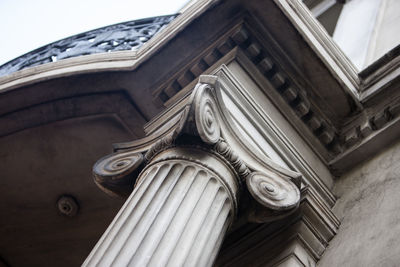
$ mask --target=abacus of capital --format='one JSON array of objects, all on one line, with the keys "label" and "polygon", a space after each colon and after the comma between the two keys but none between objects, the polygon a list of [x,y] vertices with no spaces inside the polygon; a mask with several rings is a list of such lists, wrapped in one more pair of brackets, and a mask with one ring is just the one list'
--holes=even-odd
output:
[{"label": "abacus of capital", "polygon": [[[176,123],[168,123],[153,134],[124,146],[114,153],[99,160],[94,167],[95,182],[106,193],[116,195],[130,195],[125,203],[82,266],[209,266],[213,264],[225,235],[229,228],[238,217],[245,216],[249,221],[261,223],[278,220],[292,213],[298,207],[300,199],[300,175],[294,171],[278,169],[274,165],[259,171],[243,161],[226,140],[222,125],[227,123],[224,114],[226,108],[218,95],[219,83],[217,76],[202,76],[183,107],[175,116],[180,116]],[[165,121],[171,121],[171,115],[163,114]]]}]

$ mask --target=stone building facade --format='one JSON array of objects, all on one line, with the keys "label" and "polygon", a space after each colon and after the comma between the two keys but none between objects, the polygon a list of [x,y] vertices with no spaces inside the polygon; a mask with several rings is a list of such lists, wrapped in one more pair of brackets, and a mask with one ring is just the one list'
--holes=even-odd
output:
[{"label": "stone building facade", "polygon": [[[345,26],[354,7],[365,5],[366,0],[336,1],[262,0],[200,1],[190,2],[180,14],[109,26],[59,41],[34,51],[3,66],[0,81],[0,118],[1,192],[0,265],[12,266],[212,266],[396,266],[400,259],[397,243],[400,239],[398,202],[400,107],[399,51],[396,36],[390,34],[389,27],[400,16],[389,7],[398,3],[388,0],[375,1],[374,18],[369,29]],[[368,48],[358,46],[354,33],[360,33]],[[371,11],[367,5],[362,10]]]}]

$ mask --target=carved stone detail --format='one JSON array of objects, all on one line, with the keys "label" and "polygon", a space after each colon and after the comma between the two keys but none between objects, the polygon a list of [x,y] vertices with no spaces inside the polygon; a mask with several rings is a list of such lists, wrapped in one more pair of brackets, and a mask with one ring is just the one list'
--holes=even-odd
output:
[{"label": "carved stone detail", "polygon": [[163,103],[166,103],[181,91],[194,80],[198,77],[212,65],[230,51],[237,47],[241,48],[249,59],[254,63],[263,76],[267,79],[293,110],[298,117],[307,125],[318,140],[330,151],[334,154],[340,153],[342,144],[334,126],[325,119],[320,116],[318,111],[309,100],[307,93],[294,82],[282,69],[269,53],[249,31],[245,26],[239,27],[222,40],[216,43],[216,47],[211,53],[205,54],[194,62],[192,66],[188,66],[182,74],[178,73],[166,86],[163,84],[155,94]]},{"label": "carved stone detail", "polygon": [[195,112],[195,118],[197,130],[199,135],[203,142],[210,144],[215,144],[219,140],[220,136],[220,129],[219,124],[216,117],[216,106],[213,98],[210,93],[210,87],[207,85],[201,85],[198,89],[194,98],[193,105]]},{"label": "carved stone detail", "polygon": [[[202,148],[211,153],[215,153],[224,159],[235,172],[240,185],[244,180],[252,197],[260,206],[273,211],[285,211],[295,208],[300,199],[299,184],[296,176],[292,181],[287,177],[282,176],[278,171],[265,173],[252,172],[240,157],[221,136],[221,107],[214,91],[218,84],[217,77],[203,75],[190,96],[186,105],[181,111],[180,120],[164,137],[155,140],[148,150],[139,152],[133,147],[131,152],[119,152],[103,158],[94,167],[95,180],[102,190],[110,194],[125,195],[132,190],[135,178],[140,171],[139,166],[144,166],[143,159],[148,163],[152,162],[156,156],[169,148],[176,147],[185,147]],[[189,159],[196,163],[197,158]],[[261,216],[257,221],[262,221]],[[141,153],[145,154],[144,158]]]},{"label": "carved stone detail", "polygon": [[141,153],[123,152],[119,152],[108,155],[97,161],[93,168],[94,181],[100,188],[108,194],[113,195],[129,195],[133,188],[134,176],[138,174],[138,167],[142,164],[143,160],[143,156]]},{"label": "carved stone detail", "polygon": [[173,133],[166,136],[155,142],[145,154],[145,160],[149,162],[152,158],[155,155],[168,147],[172,146],[176,137],[176,136],[180,130],[179,131],[175,130]]},{"label": "carved stone detail", "polygon": [[[211,72],[211,66],[223,57],[236,49],[241,51],[248,58],[288,105],[300,120],[310,130],[309,134],[314,136],[323,146],[329,154],[328,158],[344,155],[362,143],[370,135],[378,132],[399,118],[400,110],[400,103],[398,99],[380,109],[372,110],[367,119],[363,120],[365,114],[359,113],[342,125],[329,119],[318,105],[313,99],[319,101],[315,97],[306,92],[305,88],[310,85],[297,82],[294,75],[286,71],[284,67],[279,64],[279,58],[265,46],[265,42],[255,30],[243,23],[235,29],[226,33],[210,47],[190,64],[173,74],[169,80],[160,86],[154,93],[154,97],[166,106],[170,106],[177,97],[181,97],[190,90],[189,85],[203,73]],[[362,122],[359,125],[355,121]]]},{"label": "carved stone detail", "polygon": [[293,183],[280,176],[276,173],[270,173],[266,174],[258,172],[253,172],[246,178],[247,187],[253,198],[257,200],[258,203],[273,210],[289,210],[295,208],[299,204],[300,198],[300,192]]},{"label": "carved stone detail", "polygon": [[223,156],[233,167],[239,176],[240,177],[244,180],[250,174],[250,170],[249,169],[246,165],[240,158],[231,148],[225,141],[221,139],[215,146],[214,149],[215,147],[216,152]]}]

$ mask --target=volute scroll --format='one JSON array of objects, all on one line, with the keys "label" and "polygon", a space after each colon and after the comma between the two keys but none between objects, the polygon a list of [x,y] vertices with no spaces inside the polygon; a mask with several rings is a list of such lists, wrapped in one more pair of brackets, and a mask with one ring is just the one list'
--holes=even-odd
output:
[{"label": "volute scroll", "polygon": [[103,191],[112,196],[128,196],[133,188],[134,181],[144,160],[144,156],[140,153],[127,151],[129,152],[118,152],[105,156],[96,162],[93,168],[94,181]]},{"label": "volute scroll", "polygon": [[259,172],[253,172],[247,177],[246,181],[247,187],[250,193],[255,200],[262,205],[273,210],[289,210],[296,207],[300,200],[300,192],[296,186],[291,182],[282,177],[279,177],[277,173],[271,173],[273,172],[267,174]]},{"label": "volute scroll", "polygon": [[200,85],[196,93],[194,101],[193,106],[195,110],[195,122],[198,134],[204,143],[213,144],[217,143],[220,138],[221,133],[219,123],[216,114],[216,104],[214,98],[211,94],[211,88],[207,85]]}]

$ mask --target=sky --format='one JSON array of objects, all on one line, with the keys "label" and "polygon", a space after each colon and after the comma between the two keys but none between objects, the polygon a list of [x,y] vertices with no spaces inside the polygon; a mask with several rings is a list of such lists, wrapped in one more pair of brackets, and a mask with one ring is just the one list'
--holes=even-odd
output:
[{"label": "sky", "polygon": [[56,0],[0,0],[0,65],[28,52],[47,44],[76,34],[112,24],[132,20],[155,16],[166,15],[177,13],[188,1],[188,0],[117,0],[70,0],[66,1]]}]

